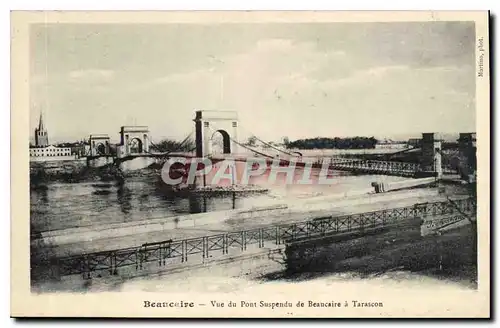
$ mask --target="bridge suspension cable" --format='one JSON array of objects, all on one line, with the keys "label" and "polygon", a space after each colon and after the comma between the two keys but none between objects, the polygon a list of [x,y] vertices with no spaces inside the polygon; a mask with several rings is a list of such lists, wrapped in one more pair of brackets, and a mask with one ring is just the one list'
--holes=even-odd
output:
[{"label": "bridge suspension cable", "polygon": [[420,149],[417,147],[411,147],[413,148],[408,148],[403,150],[395,151],[397,152],[389,153],[387,156],[387,158],[392,158],[393,156],[402,154],[410,151]]},{"label": "bridge suspension cable", "polygon": [[264,141],[258,138],[257,136],[253,135],[256,139],[265,145],[278,151],[282,153],[286,154],[290,156],[298,157],[298,155],[296,154],[291,153],[280,149],[276,147],[271,144]]},{"label": "bridge suspension cable", "polygon": [[[247,146],[240,143],[234,139],[229,135],[229,139],[241,147],[242,147],[253,152],[254,153],[265,157],[273,159],[274,157],[270,155],[268,155],[264,153],[257,151]],[[213,128],[209,126],[209,129],[212,130],[213,133],[217,132],[217,131],[213,129]]]},{"label": "bridge suspension cable", "polygon": [[[294,154],[283,150],[276,147],[271,144],[266,142],[259,138],[253,133],[247,129],[243,128],[245,130],[251,134],[249,135],[251,135],[259,141],[265,145],[280,152],[281,152],[290,156],[294,156],[297,157],[297,154]],[[242,128],[241,126],[240,124],[240,128]]]},{"label": "bridge suspension cable", "polygon": [[459,150],[450,154],[445,153],[441,148],[436,151],[441,155],[442,161],[442,166],[444,171],[450,174],[450,169],[453,173],[457,173],[463,176],[473,173],[473,169],[466,161],[464,164],[465,159],[461,158]]},{"label": "bridge suspension cable", "polygon": [[[181,149],[186,143],[189,140],[193,133],[193,131],[191,131],[181,142],[177,147],[177,149],[169,151],[162,153],[162,155],[168,155],[171,153],[181,150]],[[159,148],[152,140],[148,135],[148,139],[150,143],[153,147],[157,149]],[[194,148],[189,150],[186,152],[191,152],[195,150],[196,148],[196,147]],[[148,151],[146,153],[153,154],[152,152]]]},{"label": "bridge suspension cable", "polygon": [[[191,131],[188,135],[179,145],[177,150],[180,150],[185,143],[189,140],[193,133],[193,131]],[[196,149],[195,147],[194,149]]]}]

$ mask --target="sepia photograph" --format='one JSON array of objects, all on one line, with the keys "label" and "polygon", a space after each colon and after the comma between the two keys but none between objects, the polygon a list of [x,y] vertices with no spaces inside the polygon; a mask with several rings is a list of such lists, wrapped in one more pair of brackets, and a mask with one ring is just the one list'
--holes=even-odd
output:
[{"label": "sepia photograph", "polygon": [[12,257],[12,316],[222,317],[489,317],[489,196],[489,41],[487,12],[128,12],[62,12],[12,12]]}]

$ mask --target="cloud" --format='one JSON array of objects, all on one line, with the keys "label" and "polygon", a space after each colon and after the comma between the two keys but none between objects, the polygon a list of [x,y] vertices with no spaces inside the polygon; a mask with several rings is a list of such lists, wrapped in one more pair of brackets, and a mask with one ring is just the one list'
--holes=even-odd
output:
[{"label": "cloud", "polygon": [[193,80],[202,79],[209,76],[214,71],[208,67],[204,69],[200,69],[185,73],[176,73],[170,74],[166,76],[154,78],[150,83],[146,82],[147,86],[151,84],[164,84],[175,83],[192,82]]},{"label": "cloud", "polygon": [[408,71],[411,69],[407,66],[382,66],[380,67],[372,67],[367,69],[361,70],[356,70],[352,71],[350,75],[346,77],[333,79],[329,79],[319,82],[320,85],[327,89],[331,89],[340,87],[344,87],[360,85],[372,85],[376,83],[384,83],[383,79],[390,75],[395,74],[400,74]]},{"label": "cloud", "polygon": [[112,70],[94,69],[86,69],[84,70],[74,70],[69,72],[68,75],[70,82],[106,82],[114,79],[116,73]]},{"label": "cloud", "polygon": [[[155,107],[154,100],[183,112],[182,119],[176,121],[186,129],[191,129],[190,118],[194,109],[229,109],[239,111],[242,135],[253,133],[271,140],[287,135],[291,137],[380,134],[390,130],[400,132],[430,130],[440,131],[450,126],[450,122],[460,121],[462,127],[474,121],[474,114],[468,106],[474,102],[473,88],[463,82],[471,80],[468,67],[444,66],[419,68],[406,65],[371,66],[358,61],[359,57],[349,56],[339,49],[319,50],[313,42],[300,42],[284,39],[266,39],[258,42],[247,52],[207,59],[204,65],[190,72],[171,74],[156,78],[144,88],[136,89],[138,93],[144,92],[143,101]],[[341,74],[318,76],[318,72],[325,71],[334,72],[337,68],[342,70]]]},{"label": "cloud", "polygon": [[265,39],[257,42],[253,48],[245,52],[233,55],[216,57],[217,56],[207,56],[206,60],[203,66],[190,72],[169,74],[163,77],[154,79],[156,82],[163,83],[176,82],[207,77],[214,74],[228,78],[250,80],[258,78],[261,80],[277,78],[284,76],[303,75],[322,65],[330,56],[345,56],[345,53],[341,51],[333,51],[326,53],[316,52],[314,43],[308,42],[302,42],[298,43],[288,39]]},{"label": "cloud", "polygon": [[[402,65],[375,67],[360,69],[355,66],[345,52],[340,50],[319,51],[313,42],[296,42],[286,39],[267,39],[258,41],[253,49],[244,53],[213,59],[205,67],[186,73],[177,73],[153,79],[154,84],[182,84],[191,85],[193,89],[200,90],[197,85],[210,85],[219,84],[220,79],[224,79],[224,87],[226,97],[250,101],[255,101],[263,97],[275,95],[277,91],[286,92],[290,94],[304,94],[304,88],[332,88],[381,79],[387,74],[398,71],[408,70],[409,67]],[[319,71],[336,69],[335,67],[343,70],[342,74],[329,76],[328,78],[320,78],[315,74]]]},{"label": "cloud", "polygon": [[[231,33],[218,39],[210,39],[205,32],[194,35],[189,44],[176,37],[170,43],[151,37],[146,47],[129,47],[130,51],[123,57],[122,42],[114,44],[114,38],[110,38],[106,62],[102,62],[102,45],[97,43],[92,47],[84,42],[87,57],[77,51],[78,56],[67,60],[66,65],[50,65],[47,88],[42,68],[32,79],[32,102],[51,109],[53,113],[48,119],[61,121],[52,125],[55,133],[109,133],[114,136],[119,126],[131,120],[149,126],[154,139],[161,136],[184,138],[193,128],[194,109],[225,109],[238,111],[240,118],[240,137],[245,138],[245,128],[265,139],[276,140],[286,135],[290,138],[351,135],[376,135],[397,132],[442,130],[448,128],[470,130],[474,123],[474,63],[468,66],[458,61],[446,59],[456,54],[447,50],[445,42],[443,60],[432,60],[432,66],[415,65],[421,61],[421,44],[400,45],[392,41],[393,33],[385,33],[383,38],[367,37],[362,30],[346,35],[336,27],[325,28],[321,37],[314,28],[301,39],[288,26],[282,32],[264,36],[252,35],[254,27],[238,36],[238,46],[231,46],[235,39]],[[143,49],[156,49],[153,45],[165,45],[166,50],[145,61]],[[439,46],[429,55],[431,59],[438,58]],[[211,50],[198,45],[213,42]],[[218,51],[223,44],[227,51]],[[92,122],[85,125],[71,122]],[[399,39],[407,40],[405,32]]]},{"label": "cloud", "polygon": [[47,82],[47,77],[44,75],[35,75],[30,78],[30,84],[33,86],[38,86],[45,85]]}]

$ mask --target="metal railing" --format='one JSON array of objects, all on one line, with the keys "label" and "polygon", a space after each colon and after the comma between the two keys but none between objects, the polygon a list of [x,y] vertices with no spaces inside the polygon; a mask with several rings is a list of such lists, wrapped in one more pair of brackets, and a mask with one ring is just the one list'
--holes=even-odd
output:
[{"label": "metal railing", "polygon": [[375,173],[389,174],[393,174],[405,176],[412,176],[420,171],[420,165],[415,163],[395,162],[382,161],[370,160],[354,159],[338,158],[332,158],[329,164],[332,169],[355,171]]},{"label": "metal railing", "polygon": [[476,202],[471,198],[465,198],[460,200],[418,204],[412,206],[375,211],[350,215],[321,217],[302,222],[276,225],[241,231],[181,240],[171,240],[154,243],[144,244],[138,247],[106,251],[54,259],[49,262],[58,269],[60,275],[83,274],[84,278],[91,278],[92,273],[102,273],[107,272],[112,275],[116,274],[119,268],[131,268],[137,270],[143,269],[145,264],[156,262],[158,266],[167,266],[173,260],[182,263],[196,255],[200,263],[213,255],[224,255],[244,252],[249,248],[277,247],[281,245],[304,239],[355,231],[361,232],[365,229],[382,227],[396,223],[401,220],[416,217],[424,217],[430,215],[438,215],[476,213]]}]

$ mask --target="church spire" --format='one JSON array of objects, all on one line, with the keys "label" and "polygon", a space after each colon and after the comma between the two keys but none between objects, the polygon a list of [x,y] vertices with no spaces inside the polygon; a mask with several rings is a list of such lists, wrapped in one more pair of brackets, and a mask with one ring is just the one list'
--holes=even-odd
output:
[{"label": "church spire", "polygon": [[49,145],[48,138],[47,130],[46,129],[43,122],[43,114],[44,113],[40,112],[40,115],[38,128],[35,129],[35,145],[38,146],[47,146]]},{"label": "church spire", "polygon": [[45,130],[43,122],[43,114],[44,113],[40,112],[39,124],[38,129],[39,131],[43,131]]}]

